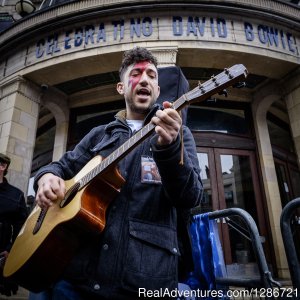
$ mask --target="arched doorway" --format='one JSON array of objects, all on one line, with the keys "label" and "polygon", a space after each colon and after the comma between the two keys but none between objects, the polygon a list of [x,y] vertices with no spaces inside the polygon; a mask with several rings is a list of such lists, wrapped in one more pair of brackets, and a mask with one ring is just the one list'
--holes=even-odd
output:
[{"label": "arched doorway", "polygon": [[[207,101],[200,105],[191,107],[188,113],[187,125],[191,128],[195,139],[204,187],[204,196],[200,211],[204,212],[234,207],[238,207],[244,209],[251,214],[257,225],[263,242],[268,262],[271,264],[271,259],[266,217],[257,158],[256,144],[253,129],[250,105],[246,103],[226,101],[213,102]],[[247,233],[240,219],[234,220],[220,220],[220,235],[223,247],[225,262],[229,273],[237,276],[241,274],[252,276],[257,274],[256,260],[252,248],[251,241],[246,238]]]}]

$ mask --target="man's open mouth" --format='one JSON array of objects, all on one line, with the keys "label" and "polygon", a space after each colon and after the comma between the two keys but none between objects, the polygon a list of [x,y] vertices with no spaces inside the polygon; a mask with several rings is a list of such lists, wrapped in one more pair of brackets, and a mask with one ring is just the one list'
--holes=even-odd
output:
[{"label": "man's open mouth", "polygon": [[151,94],[151,92],[149,90],[145,89],[141,89],[137,91],[137,95],[142,96],[150,96]]}]

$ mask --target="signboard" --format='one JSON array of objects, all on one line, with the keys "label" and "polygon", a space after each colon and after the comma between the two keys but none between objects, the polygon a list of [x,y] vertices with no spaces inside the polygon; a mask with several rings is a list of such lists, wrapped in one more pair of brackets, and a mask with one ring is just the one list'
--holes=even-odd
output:
[{"label": "signboard", "polygon": [[79,26],[75,26],[63,32],[55,32],[47,36],[37,40],[35,48],[35,57],[38,59],[68,51],[90,47],[97,47],[103,45],[115,44],[121,42],[126,42],[142,40],[183,40],[214,41],[242,44],[251,46],[262,47],[281,52],[287,53],[295,56],[299,56],[298,48],[296,38],[292,33],[276,26],[271,26],[263,23],[255,24],[249,21],[234,21],[219,17],[216,18],[208,16],[180,16],[173,16],[168,19],[158,18],[154,18],[149,16],[133,18],[126,20],[116,20],[109,22],[90,23]]}]

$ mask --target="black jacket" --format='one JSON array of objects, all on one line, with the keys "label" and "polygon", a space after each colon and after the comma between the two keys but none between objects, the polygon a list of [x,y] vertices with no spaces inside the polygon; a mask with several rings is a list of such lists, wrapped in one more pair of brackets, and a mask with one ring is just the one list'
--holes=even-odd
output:
[{"label": "black jacket", "polygon": [[[126,182],[119,194],[112,202],[107,213],[107,224],[102,234],[96,238],[84,240],[78,252],[65,272],[65,278],[75,283],[86,291],[103,297],[108,295],[113,299],[135,299],[138,288],[144,288],[148,290],[163,288],[173,289],[177,287],[178,276],[177,271],[180,253],[177,236],[177,209],[189,209],[199,204],[202,193],[202,186],[195,145],[192,135],[188,128],[184,126],[183,131],[184,149],[183,147],[184,165],[179,165],[181,150],[180,138],[167,148],[160,149],[156,147],[156,136],[147,139],[126,156],[119,164],[119,169]],[[35,182],[45,173],[50,172],[66,179],[70,179],[93,157],[98,154],[105,157],[118,147],[122,145],[132,134],[124,119],[118,114],[115,121],[107,125],[94,128],[72,151],[66,153],[60,160],[41,169],[36,176]],[[162,180],[162,184],[141,183],[141,156],[153,157],[158,167]],[[146,120],[150,119],[158,107],[155,107]]]},{"label": "black jacket", "polygon": [[4,181],[0,185],[0,252],[5,251],[3,250],[10,251],[12,244],[20,230],[27,216],[27,210],[23,192],[17,188],[9,184],[4,177]]}]

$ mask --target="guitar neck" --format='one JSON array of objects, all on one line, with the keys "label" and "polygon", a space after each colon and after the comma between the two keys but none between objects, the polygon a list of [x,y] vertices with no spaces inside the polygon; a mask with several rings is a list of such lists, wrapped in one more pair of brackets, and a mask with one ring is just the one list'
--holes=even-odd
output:
[{"label": "guitar neck", "polygon": [[[173,103],[173,108],[178,111],[179,111],[186,106],[195,101],[200,102],[221,91],[240,80],[246,78],[248,72],[243,65],[235,65],[230,68],[225,70],[216,76],[212,76],[212,78],[204,83],[199,85],[195,88],[182,96]],[[122,159],[133,149],[154,132],[155,125],[150,122],[141,129],[122,145],[113,152],[87,174],[80,179],[79,183],[81,188],[90,182],[94,178],[101,173],[117,163]]]}]

